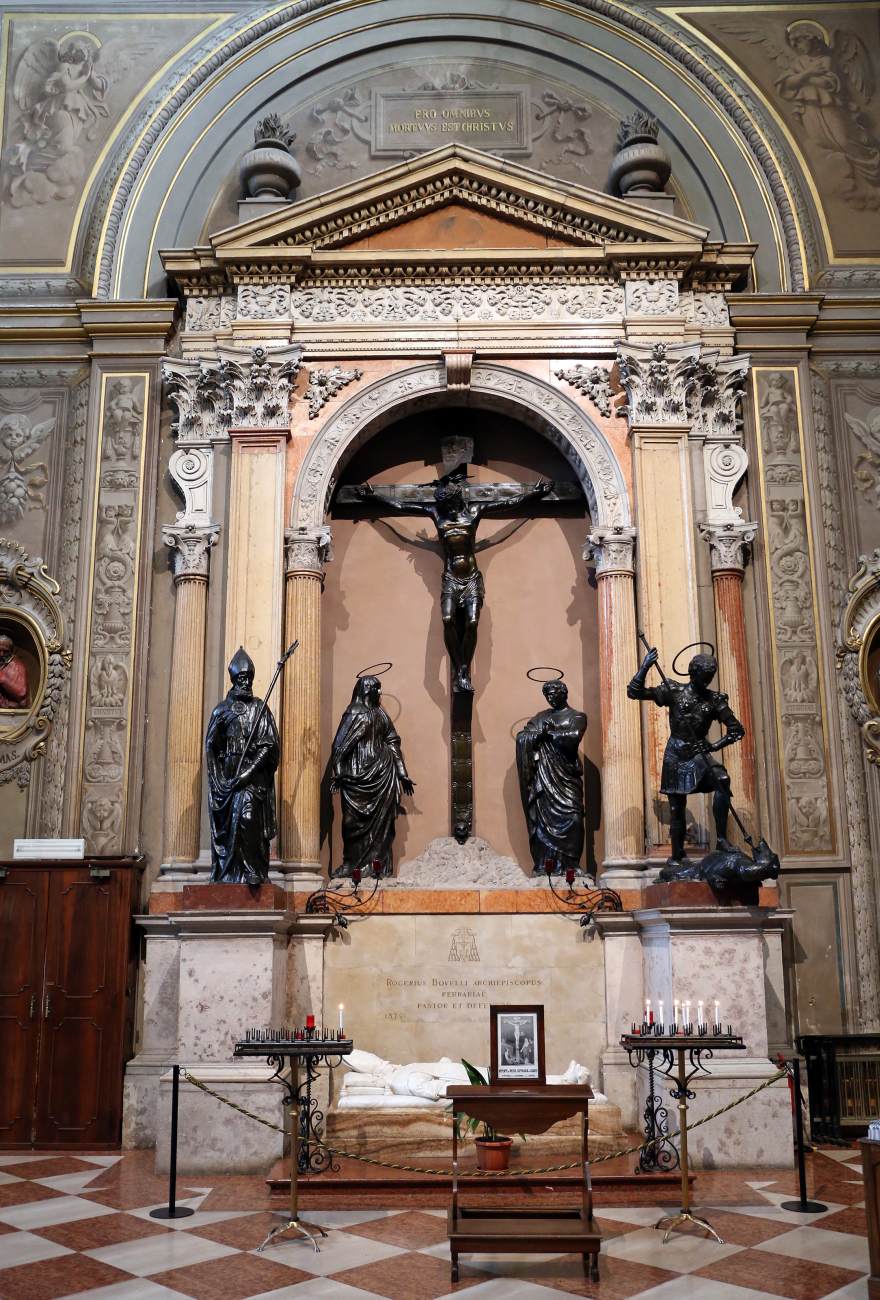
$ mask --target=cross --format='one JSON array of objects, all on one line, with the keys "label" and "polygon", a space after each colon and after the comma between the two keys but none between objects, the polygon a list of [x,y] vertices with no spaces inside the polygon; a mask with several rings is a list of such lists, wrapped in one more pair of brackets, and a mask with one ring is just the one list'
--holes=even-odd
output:
[{"label": "cross", "polygon": [[452,835],[463,844],[471,834],[473,823],[473,773],[471,732],[473,693],[470,670],[477,643],[479,618],[485,592],[483,578],[476,562],[476,533],[483,514],[516,517],[524,506],[580,502],[584,497],[578,484],[540,480],[529,485],[514,482],[468,483],[466,465],[472,458],[473,442],[459,437],[444,444],[444,470],[440,479],[426,485],[358,485],[342,487],[336,492],[335,505],[368,508],[375,517],[382,514],[427,515],[435,525],[444,559],[440,598],[445,644],[450,657],[452,686],[451,699],[451,741]]}]

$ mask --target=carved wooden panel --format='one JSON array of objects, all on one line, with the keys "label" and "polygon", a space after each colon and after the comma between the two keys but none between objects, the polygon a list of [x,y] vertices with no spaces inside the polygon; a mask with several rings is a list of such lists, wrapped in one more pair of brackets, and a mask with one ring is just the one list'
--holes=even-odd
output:
[{"label": "carved wooden panel", "polygon": [[0,1089],[0,1143],[17,1144],[31,1142],[39,1039],[48,878],[44,873],[13,871],[0,884],[0,1059],[3,1063],[3,1085]]}]

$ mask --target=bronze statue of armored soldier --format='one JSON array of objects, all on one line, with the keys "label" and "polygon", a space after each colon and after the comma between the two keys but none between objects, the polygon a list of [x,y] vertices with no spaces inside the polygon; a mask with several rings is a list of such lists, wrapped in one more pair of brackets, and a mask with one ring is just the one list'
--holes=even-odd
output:
[{"label": "bronze statue of armored soldier", "polygon": [[279,764],[280,746],[275,720],[265,702],[255,697],[252,689],[255,667],[246,651],[241,646],[227,667],[232,685],[224,700],[215,707],[209,720],[205,742],[207,764],[212,866],[211,881],[257,886],[268,880],[270,843],[276,833],[275,774]]},{"label": "bronze statue of armored soldier", "polygon": [[585,834],[585,804],[583,766],[578,751],[587,726],[587,715],[568,705],[568,689],[560,678],[543,682],[542,691],[549,707],[532,717],[516,735],[516,753],[521,795],[528,828],[530,850],[535,872],[543,872],[548,857],[554,861],[554,871],[564,873],[569,866],[577,870],[583,853]]},{"label": "bronze statue of armored soldier", "polygon": [[343,864],[331,874],[335,876],[351,876],[356,868],[365,874],[376,861],[382,863],[382,874],[391,875],[396,816],[402,811],[401,795],[413,795],[414,784],[409,777],[402,754],[400,738],[381,703],[381,684],[377,675],[358,675],[349,705],[344,712],[333,742],[331,758],[331,792],[340,792],[342,816]]},{"label": "bronze statue of armored soldier", "polygon": [[[669,710],[670,735],[665,748],[661,779],[661,792],[667,796],[670,812],[671,855],[666,865],[670,873],[689,870],[691,865],[684,854],[687,796],[694,793],[712,793],[717,849],[723,852],[736,852],[727,840],[728,819],[731,811],[730,776],[721,764],[712,761],[709,755],[743,739],[745,730],[730,708],[726,694],[708,688],[717,671],[715,655],[697,654],[688,663],[688,683],[669,680],[664,676],[659,686],[646,686],[647,673],[658,661],[658,651],[651,647],[627,687],[628,698],[636,700],[649,700]],[[725,734],[715,742],[708,741],[709,728],[716,721],[725,728]]]},{"label": "bronze statue of armored soldier", "polygon": [[549,481],[540,480],[518,493],[505,495],[495,500],[476,502],[468,496],[466,467],[460,466],[434,483],[434,501],[426,503],[411,499],[402,500],[366,484],[357,488],[358,495],[365,501],[374,500],[393,510],[409,514],[415,513],[428,515],[435,525],[442,548],[444,561],[440,602],[445,642],[453,669],[453,691],[472,692],[471,666],[477,643],[478,625],[485,594],[484,580],[476,562],[476,532],[482,516],[494,510],[509,510],[532,500],[546,496],[553,486]]}]

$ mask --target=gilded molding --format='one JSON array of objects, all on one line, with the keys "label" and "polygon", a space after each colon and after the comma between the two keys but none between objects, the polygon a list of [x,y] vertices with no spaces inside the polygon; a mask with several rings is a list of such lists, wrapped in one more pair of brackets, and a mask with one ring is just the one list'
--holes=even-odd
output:
[{"label": "gilded molding", "polygon": [[8,538],[0,538],[0,623],[4,632],[13,623],[30,647],[38,663],[37,681],[28,679],[27,703],[20,709],[0,709],[0,785],[15,781],[23,789],[30,784],[31,764],[45,755],[54,717],[58,711],[71,664],[72,652],[64,647],[64,620],[59,600],[60,585],[48,573],[42,558],[30,556],[23,546]]},{"label": "gilded molding", "polygon": [[880,766],[880,673],[876,664],[870,663],[870,656],[880,645],[880,548],[869,555],[860,555],[857,569],[847,586],[850,596],[841,625],[840,640],[836,649],[836,666],[841,675],[843,693],[850,711],[860,730],[867,758],[870,763]]}]

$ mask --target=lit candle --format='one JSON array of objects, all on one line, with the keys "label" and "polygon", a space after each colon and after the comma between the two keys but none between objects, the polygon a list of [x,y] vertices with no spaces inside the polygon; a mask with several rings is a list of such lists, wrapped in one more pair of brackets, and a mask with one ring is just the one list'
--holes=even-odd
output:
[{"label": "lit candle", "polygon": [[683,1023],[686,1028],[690,1023],[690,1009],[691,1005],[690,1001],[684,1001],[683,1006]]},{"label": "lit candle", "polygon": [[680,1006],[679,1002],[676,998],[674,1001],[674,1028],[676,1031],[678,1027],[679,1017],[679,1012]]},{"label": "lit candle", "polygon": [[704,1005],[703,1001],[698,1001],[697,1006],[697,1021],[698,1027],[702,1027],[704,1020]]},{"label": "lit candle", "polygon": [[315,1016],[310,1014],[306,1016],[306,1030],[313,1030],[315,1027]]},{"label": "lit candle", "polygon": [[646,1023],[651,1024],[653,1023],[653,1015],[651,1007],[651,999],[646,999],[645,1008],[645,1019]]},{"label": "lit candle", "polygon": [[344,1030],[344,1004],[340,1003],[338,1009],[338,1026],[340,1034],[342,1034]]},{"label": "lit candle", "polygon": [[721,1023],[720,1014],[720,1002],[716,999],[714,1002],[714,1020],[716,1028],[720,1028]]},{"label": "lit candle", "polygon": [[664,1004],[662,1000],[658,1000],[658,1004],[659,1012],[658,1010],[659,1017],[659,1021],[662,1027],[664,1023]]}]

